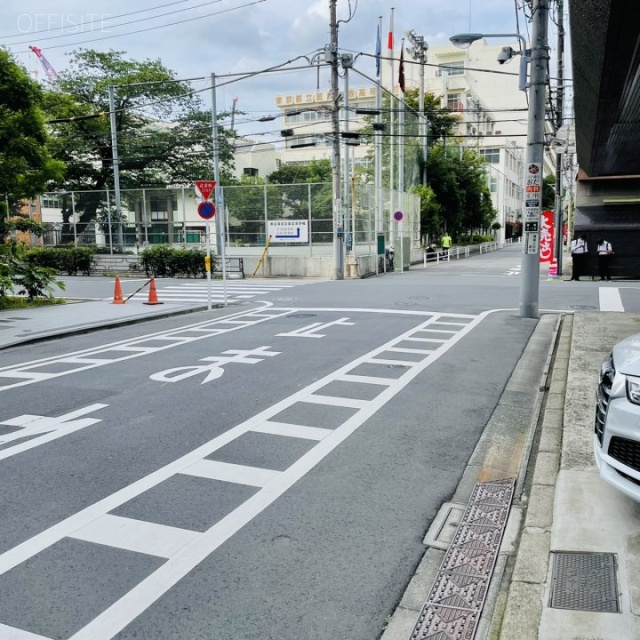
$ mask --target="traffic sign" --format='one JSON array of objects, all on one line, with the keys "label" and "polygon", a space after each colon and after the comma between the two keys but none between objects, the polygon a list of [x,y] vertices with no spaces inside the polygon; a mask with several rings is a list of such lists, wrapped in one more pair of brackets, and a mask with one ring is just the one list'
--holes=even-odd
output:
[{"label": "traffic sign", "polygon": [[204,199],[208,200],[216,185],[215,181],[198,180],[194,183],[196,187]]},{"label": "traffic sign", "polygon": [[393,217],[395,221],[399,222],[403,220],[404,215],[402,211],[398,210],[399,211],[394,212]]},{"label": "traffic sign", "polygon": [[198,205],[198,209],[197,210],[200,217],[206,220],[212,219],[216,213],[216,209],[214,204],[208,201],[204,201]]}]

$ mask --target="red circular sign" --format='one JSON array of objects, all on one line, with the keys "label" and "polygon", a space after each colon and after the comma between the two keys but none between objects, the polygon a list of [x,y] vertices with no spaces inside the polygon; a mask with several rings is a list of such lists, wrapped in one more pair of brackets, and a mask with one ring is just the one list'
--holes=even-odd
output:
[{"label": "red circular sign", "polygon": [[214,204],[209,201],[203,201],[198,206],[198,213],[201,218],[208,220],[214,217],[216,213],[216,209]]}]

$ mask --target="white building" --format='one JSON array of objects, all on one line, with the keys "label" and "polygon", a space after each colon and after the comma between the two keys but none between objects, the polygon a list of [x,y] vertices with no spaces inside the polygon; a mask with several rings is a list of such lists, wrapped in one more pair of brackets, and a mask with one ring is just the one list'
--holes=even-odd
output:
[{"label": "white building", "polygon": [[[497,237],[504,240],[506,225],[520,222],[523,205],[523,186],[528,114],[526,94],[519,89],[519,56],[507,64],[500,65],[496,60],[505,43],[490,45],[484,40],[478,40],[465,50],[448,44],[430,48],[427,53],[427,63],[424,68],[424,89],[440,98],[441,104],[461,117],[452,144],[474,148],[487,161],[487,182],[501,227]],[[329,91],[317,91],[276,96],[276,104],[281,110],[281,127],[287,137],[279,156],[282,163],[307,163],[312,160],[331,157],[331,139],[325,135],[331,128]],[[348,91],[351,108],[375,108],[375,87],[357,87]],[[382,83],[387,88],[392,85],[395,96],[402,95],[398,83],[399,52],[395,54],[392,82],[390,60],[382,60]],[[407,89],[420,88],[420,65],[404,54],[405,85]],[[366,162],[367,146],[353,147],[354,164]],[[545,156],[545,175],[554,171],[553,156],[549,152]],[[362,120],[351,113],[350,129],[357,130],[362,124]],[[343,109],[340,123],[344,123],[345,114]]]}]

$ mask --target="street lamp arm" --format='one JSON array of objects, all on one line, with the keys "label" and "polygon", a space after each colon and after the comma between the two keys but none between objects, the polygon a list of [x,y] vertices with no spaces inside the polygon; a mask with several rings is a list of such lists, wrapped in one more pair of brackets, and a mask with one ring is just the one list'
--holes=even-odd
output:
[{"label": "street lamp arm", "polygon": [[516,38],[520,41],[521,51],[524,55],[528,50],[526,41],[524,37],[517,33],[490,34],[478,33],[461,33],[450,37],[450,41],[456,46],[460,48],[466,48],[476,41],[485,38],[506,38],[511,37]]}]

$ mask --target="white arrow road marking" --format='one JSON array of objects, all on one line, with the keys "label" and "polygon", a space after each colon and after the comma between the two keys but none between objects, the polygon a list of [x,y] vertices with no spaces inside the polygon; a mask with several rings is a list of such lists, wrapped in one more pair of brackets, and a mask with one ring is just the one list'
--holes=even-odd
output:
[{"label": "white arrow road marking", "polygon": [[294,337],[317,338],[321,338],[325,337],[325,334],[320,334],[316,331],[324,330],[334,325],[347,326],[352,326],[356,323],[346,321],[350,319],[346,316],[345,318],[341,318],[335,321],[324,323],[316,322],[294,331],[276,334],[279,337]]},{"label": "white arrow road marking", "polygon": [[[272,357],[280,354],[281,352],[268,351],[269,346],[264,346],[251,350],[230,350],[224,351],[222,356],[212,356],[203,358],[199,361],[212,362],[212,365],[192,366],[179,367],[166,370],[150,375],[151,380],[163,382],[177,382],[202,373],[207,373],[206,377],[201,384],[202,384],[221,377],[224,372],[222,365],[230,363],[249,364],[255,364],[262,361],[266,357]],[[227,354],[233,357],[222,357]],[[265,356],[263,357],[251,357],[253,356]]]},{"label": "white arrow road marking", "polygon": [[103,408],[109,405],[97,403],[58,417],[50,417],[26,414],[1,422],[0,425],[21,427],[21,429],[5,436],[0,436],[0,446],[8,443],[41,434],[46,434],[39,437],[35,437],[26,442],[0,451],[0,460],[7,458],[19,453],[56,439],[97,423],[102,419],[91,418],[75,419]]}]

